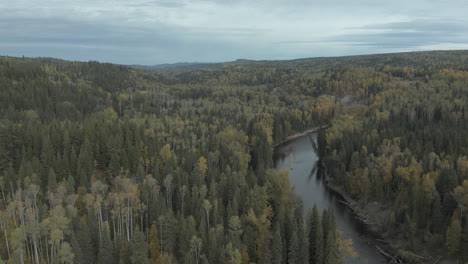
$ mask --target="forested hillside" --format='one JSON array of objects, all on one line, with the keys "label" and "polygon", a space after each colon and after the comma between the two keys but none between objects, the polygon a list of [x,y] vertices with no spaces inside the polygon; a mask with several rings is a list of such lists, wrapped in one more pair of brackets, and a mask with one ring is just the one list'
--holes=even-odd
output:
[{"label": "forested hillside", "polygon": [[357,208],[395,248],[395,252],[410,262],[430,262],[442,256],[468,262],[468,51],[427,52],[265,62],[245,61],[146,71],[111,64],[71,62],[52,59],[0,58],[0,260],[10,263],[340,263],[350,254],[349,241],[341,240],[335,228],[333,212],[310,212],[304,220],[301,202],[294,194],[287,173],[273,170],[273,146],[291,134],[322,125],[329,127],[319,141],[323,171],[332,186],[349,194],[359,203]]},{"label": "forested hillside", "polygon": [[[152,74],[110,64],[69,62],[50,59],[0,58],[0,192],[0,258],[8,263],[302,263],[310,259],[318,263],[338,263],[344,258],[347,243],[341,241],[335,229],[333,212],[311,212],[305,224],[301,202],[294,196],[287,173],[273,170],[273,145],[291,133],[320,124],[331,117],[335,103],[329,96],[317,98],[294,92],[285,97],[282,91],[273,92],[267,86],[211,85],[203,84],[187,85],[165,74]],[[310,252],[306,244],[315,245]]]}]

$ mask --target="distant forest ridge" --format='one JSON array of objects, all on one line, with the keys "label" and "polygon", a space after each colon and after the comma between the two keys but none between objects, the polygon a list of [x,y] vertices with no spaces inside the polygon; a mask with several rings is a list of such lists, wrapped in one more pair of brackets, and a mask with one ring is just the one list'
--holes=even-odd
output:
[{"label": "distant forest ridge", "polygon": [[[456,65],[468,67],[468,50],[438,50],[436,51],[422,51],[378,54],[362,55],[340,56],[334,57],[321,57],[305,58],[286,60],[261,60],[239,59],[235,61],[229,62],[208,63],[190,62],[173,63],[159,64],[151,66],[147,65],[128,65],[133,68],[149,71],[153,71],[176,68],[179,69],[202,69],[226,67],[252,66],[275,67],[317,67],[322,68],[325,66],[332,67],[353,65],[361,67],[373,67],[381,65],[402,66],[412,67],[429,65],[433,67],[451,67]],[[434,62],[435,58],[440,62]]]},{"label": "distant forest ridge", "polygon": [[[187,62],[167,63],[151,65],[141,65],[137,64],[127,65],[102,62],[102,64],[109,64],[125,66],[135,69],[147,71],[182,70],[205,69],[240,67],[259,67],[280,67],[284,68],[301,67],[309,67],[320,69],[327,67],[353,66],[360,67],[374,67],[386,65],[394,66],[409,67],[457,68],[461,70],[468,70],[468,50],[435,50],[433,51],[420,51],[393,53],[328,57],[321,57],[303,58],[287,60],[261,60],[239,59],[235,61],[227,62]],[[26,57],[0,56],[0,58],[14,60],[19,59],[28,62],[47,63],[87,63],[83,61],[72,61],[49,57]],[[98,61],[88,61],[92,63]]]}]

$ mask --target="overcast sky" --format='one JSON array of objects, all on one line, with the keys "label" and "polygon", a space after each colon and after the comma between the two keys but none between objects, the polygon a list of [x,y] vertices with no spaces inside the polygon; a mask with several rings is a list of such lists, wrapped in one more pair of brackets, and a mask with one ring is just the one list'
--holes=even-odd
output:
[{"label": "overcast sky", "polygon": [[144,64],[149,65],[178,62],[210,62],[229,61],[239,59],[288,59],[308,57],[331,56],[442,49],[468,49],[468,0],[394,0],[390,1],[368,0],[155,0],[0,0],[0,55],[40,57],[54,57],[71,60],[94,60],[125,64]]}]

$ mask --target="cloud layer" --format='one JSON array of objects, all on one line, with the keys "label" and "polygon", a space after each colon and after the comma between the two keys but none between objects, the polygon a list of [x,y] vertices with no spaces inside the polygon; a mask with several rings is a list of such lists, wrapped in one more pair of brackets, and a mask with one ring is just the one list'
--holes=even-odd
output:
[{"label": "cloud layer", "polygon": [[441,1],[429,0],[404,1],[396,0],[391,2],[330,0],[262,0],[256,1],[238,0],[111,0],[40,0],[0,0],[0,55],[24,56],[47,56],[75,60],[95,60],[126,64],[154,64],[185,61],[211,62],[235,60],[239,58],[258,59],[287,59],[303,57],[329,56],[437,49],[468,49],[468,5],[462,0]]}]

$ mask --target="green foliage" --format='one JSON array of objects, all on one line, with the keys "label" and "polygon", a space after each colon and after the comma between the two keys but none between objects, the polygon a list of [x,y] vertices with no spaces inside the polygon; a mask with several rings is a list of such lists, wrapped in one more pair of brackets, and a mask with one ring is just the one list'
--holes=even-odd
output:
[{"label": "green foliage", "polygon": [[460,221],[455,212],[452,217],[450,225],[447,230],[446,237],[446,245],[448,250],[451,255],[456,255],[460,249],[461,242],[462,236],[462,231]]},{"label": "green foliage", "polygon": [[129,247],[130,263],[135,264],[147,264],[149,263],[148,254],[148,246],[146,241],[145,240],[143,232],[142,232],[137,229],[132,239],[129,243]]},{"label": "green foliage", "polygon": [[160,248],[160,244],[157,227],[156,224],[152,224],[149,233],[149,244],[148,249],[149,247],[150,257],[151,263],[158,263],[160,256],[161,252]]},{"label": "green foliage", "polygon": [[308,252],[309,254],[308,263],[318,263],[322,260],[323,240],[321,222],[318,211],[315,205],[312,210],[309,210],[307,218],[307,236],[309,249]]},{"label": "green foliage", "polygon": [[106,222],[103,229],[100,240],[99,245],[98,255],[97,259],[97,263],[102,264],[115,263],[114,252],[115,254],[114,247],[114,246],[109,233],[109,229],[107,223],[108,222]]},{"label": "green foliage", "polygon": [[[340,246],[332,212],[325,212],[321,218],[315,209],[303,224],[301,205],[295,197],[286,173],[272,170],[274,145],[290,135],[313,127],[328,125],[328,129],[319,133],[319,154],[330,180],[365,205],[376,201],[391,212],[394,230],[401,231],[408,226],[415,241],[429,231],[440,248],[445,241],[454,254],[464,245],[456,233],[467,234],[466,194],[464,181],[468,180],[468,137],[464,136],[468,129],[467,86],[467,51],[391,54],[341,58],[324,58],[277,62],[240,61],[221,65],[142,71],[112,64],[70,62],[44,58],[39,59],[0,57],[0,219],[1,243],[0,258],[12,262],[42,263],[46,260],[79,263],[183,263],[224,260],[228,263],[302,262],[305,257],[311,263],[338,263]],[[458,215],[459,226],[449,219],[455,211]],[[10,255],[4,247],[8,241]]]}]

